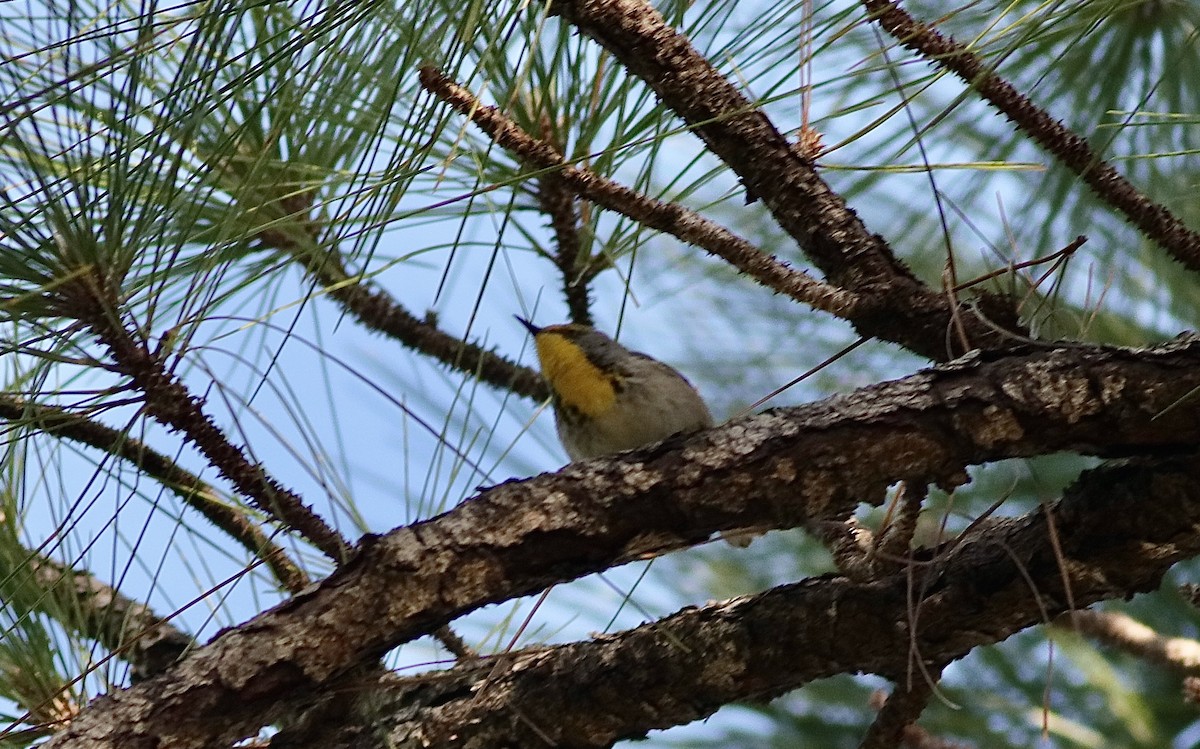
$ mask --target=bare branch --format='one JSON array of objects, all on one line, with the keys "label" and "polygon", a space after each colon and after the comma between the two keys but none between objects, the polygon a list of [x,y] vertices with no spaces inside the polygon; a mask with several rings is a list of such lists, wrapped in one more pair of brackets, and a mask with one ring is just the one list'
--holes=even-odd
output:
[{"label": "bare branch", "polygon": [[952,38],[941,35],[933,26],[917,21],[896,2],[889,0],[861,0],[871,17],[903,46],[918,53],[928,61],[955,74],[994,106],[1048,152],[1078,175],[1103,200],[1123,214],[1129,222],[1165,249],[1178,261],[1193,271],[1200,271],[1200,233],[1190,229],[1164,206],[1149,199],[1095,152],[1085,140],[1032,102],[997,74],[977,56]]}]

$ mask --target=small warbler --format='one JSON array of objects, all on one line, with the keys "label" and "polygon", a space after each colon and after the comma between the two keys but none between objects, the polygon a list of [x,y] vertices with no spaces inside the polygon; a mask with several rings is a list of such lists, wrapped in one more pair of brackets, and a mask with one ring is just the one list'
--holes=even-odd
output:
[{"label": "small warbler", "polygon": [[631,351],[604,334],[587,326],[568,324],[539,327],[522,318],[516,318],[533,335],[543,376],[550,386],[559,438],[571,460],[580,460],[619,452],[662,440],[674,434],[708,428],[714,424],[709,410],[696,389],[675,369],[642,353]]}]

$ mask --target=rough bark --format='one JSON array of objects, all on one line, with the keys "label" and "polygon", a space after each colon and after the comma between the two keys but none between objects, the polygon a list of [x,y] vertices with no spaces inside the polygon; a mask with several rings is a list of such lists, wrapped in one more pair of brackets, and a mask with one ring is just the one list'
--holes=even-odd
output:
[{"label": "rough bark", "polygon": [[996,642],[1072,608],[1155,588],[1170,565],[1200,552],[1200,466],[1192,459],[1107,467],[1087,472],[1057,504],[1024,517],[997,521],[939,550],[918,554],[914,568],[875,581],[856,583],[843,577],[815,578],[755,595],[689,609],[630,631],[563,646],[530,649],[434,674],[379,684],[390,698],[375,698],[371,720],[348,721],[341,740],[325,746],[471,748],[510,746],[602,747],[661,728],[703,718],[728,701],[771,698],[813,680],[841,673],[877,673],[900,684],[924,682],[916,658],[932,673],[976,647]]},{"label": "rough bark", "polygon": [[[1145,351],[1080,347],[1032,350],[991,361],[983,355],[810,405],[760,414],[708,431],[611,458],[573,464],[558,472],[492,487],[442,516],[363,541],[355,557],[321,584],[219,636],[162,676],[98,700],[48,746],[109,747],[204,747],[233,742],[272,722],[290,702],[325,688],[358,665],[474,609],[525,594],[642,556],[703,541],[714,532],[752,526],[781,528],[848,515],[860,502],[881,502],[886,487],[898,480],[961,484],[967,466],[998,459],[1068,450],[1100,455],[1187,453],[1200,441],[1200,414],[1193,392],[1200,388],[1200,342],[1183,340]],[[974,623],[961,630],[949,626],[938,638],[968,648],[981,641]],[[991,586],[989,566],[977,562],[972,579]],[[1138,579],[1110,589],[1114,596],[1142,589]]]}]

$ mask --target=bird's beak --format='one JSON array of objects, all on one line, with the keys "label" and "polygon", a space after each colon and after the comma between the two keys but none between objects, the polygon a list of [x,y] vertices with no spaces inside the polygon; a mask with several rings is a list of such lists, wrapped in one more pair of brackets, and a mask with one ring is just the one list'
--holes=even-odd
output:
[{"label": "bird's beak", "polygon": [[519,322],[529,331],[531,335],[536,336],[542,329],[529,321],[519,316],[514,315],[515,319]]}]

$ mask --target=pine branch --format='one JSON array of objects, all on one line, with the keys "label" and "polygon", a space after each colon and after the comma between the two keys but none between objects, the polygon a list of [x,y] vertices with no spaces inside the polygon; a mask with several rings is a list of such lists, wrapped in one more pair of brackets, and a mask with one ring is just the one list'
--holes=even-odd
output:
[{"label": "pine branch", "polygon": [[[360,664],[476,608],[524,595],[636,558],[703,541],[718,531],[749,527],[796,527],[811,517],[838,516],[863,502],[882,503],[886,487],[900,480],[926,480],[948,487],[965,480],[966,466],[1002,459],[1070,450],[1099,455],[1190,453],[1200,441],[1200,407],[1192,396],[1200,386],[1200,341],[1185,340],[1142,351],[1076,346],[989,359],[979,356],[818,403],[757,415],[688,437],[609,458],[572,464],[559,472],[495,486],[439,517],[364,540],[356,556],[315,588],[220,636],[160,677],[95,703],[47,746],[123,747],[169,735],[176,749],[231,743],[277,718],[289,702],[321,691]],[[929,630],[919,653],[937,663],[1038,621],[1043,597],[1080,604],[1150,588],[1173,562],[1199,552],[1200,488],[1190,458],[1183,467],[1131,469],[1135,486],[1120,493],[1113,475],[1099,476],[1099,497],[1109,500],[1066,504],[1055,517],[1058,547],[1049,555],[1031,553],[1020,539],[1047,524],[1039,513],[977,548],[979,556],[956,552],[937,566],[962,564],[965,596],[982,597],[996,608],[968,607],[946,591],[942,575],[931,579],[920,621],[936,622],[943,601],[970,615],[963,625]],[[890,648],[866,669],[897,680],[906,676],[910,649]],[[903,609],[879,608],[879,582],[861,587],[872,617],[894,634]],[[907,578],[895,588],[896,606],[908,606]],[[862,666],[874,640],[853,643]],[[841,597],[837,606],[825,598],[818,610],[845,613]],[[1047,585],[1031,596],[1024,574]],[[1059,568],[1059,549],[1080,564]],[[1122,536],[1113,530],[1117,516],[1131,529]],[[834,631],[822,620],[813,637]],[[787,628],[774,625],[757,630],[775,635]],[[649,662],[641,663],[639,673],[658,674]],[[1057,598],[1065,575],[1073,587]],[[670,680],[674,694],[689,681]],[[807,590],[812,582],[780,590]],[[1162,546],[1146,557],[1147,543]]]},{"label": "pine branch", "polygon": [[1200,232],[1190,229],[1164,206],[1153,201],[1134,186],[1095,152],[1087,142],[1021,93],[1010,83],[999,76],[976,55],[952,38],[944,36],[931,25],[917,21],[896,2],[889,0],[861,0],[872,19],[906,48],[918,53],[929,62],[955,74],[1014,123],[1035,142],[1079,176],[1099,198],[1122,213],[1129,222],[1165,249],[1178,261],[1192,271],[1200,271]]},{"label": "pine branch", "polygon": [[311,583],[307,575],[290,559],[282,548],[273,542],[239,510],[222,501],[213,488],[166,457],[126,433],[56,407],[42,405],[0,394],[0,418],[6,419],[15,426],[27,425],[49,435],[71,440],[122,458],[173,492],[188,506],[195,510],[263,562],[285,589],[294,594]]},{"label": "pine branch", "polygon": [[967,348],[1002,349],[1026,334],[1019,323],[1013,300],[983,292],[965,309],[954,296],[925,286],[894,254],[881,237],[870,232],[842,198],[820,178],[811,160],[776,129],[770,120],[693,47],[687,38],[667,25],[661,15],[643,0],[554,0],[549,9],[601,44],[629,71],[643,80],[703,141],[708,149],[738,174],[750,200],[762,200],[778,224],[824,272],[831,283],[859,296],[860,311],[851,319],[860,335],[895,342],[931,359],[944,361],[964,352],[957,336],[948,340],[947,331],[960,324]]},{"label": "pine branch", "polygon": [[634,191],[587,169],[572,165],[550,144],[532,137],[495,107],[484,106],[468,91],[434,68],[427,66],[420,70],[420,82],[428,90],[469,118],[500,145],[514,153],[527,166],[552,172],[564,184],[586,199],[702,249],[729,262],[735,268],[769,288],[818,309],[851,319],[859,303],[857,296],[822,282],[762,252],[745,240],[716,223],[678,204],[662,202]]},{"label": "pine branch", "polygon": [[[1157,587],[1172,564],[1200,553],[1200,479],[1195,460],[1190,459],[1106,467],[1085,473],[1060,501],[1022,517],[1000,520],[985,532],[960,540],[955,549],[921,549],[916,584],[905,572],[867,583],[828,575],[735,599],[684,609],[657,622],[585,642],[528,649],[385,685],[386,700],[373,690],[375,708],[367,725],[356,727],[354,716],[345,716],[345,733],[356,741],[328,744],[325,749],[420,746],[441,749],[547,745],[606,748],[617,740],[643,737],[647,731],[703,719],[728,702],[770,699],[818,679],[846,673],[875,673],[903,685],[912,673],[914,656],[935,667],[959,659],[975,648],[999,642],[1074,605],[1119,598]],[[878,733],[927,736],[930,746],[951,747],[913,729],[911,721],[930,692],[918,686],[895,704]],[[914,602],[913,590],[925,592]]]},{"label": "pine branch", "polygon": [[204,410],[202,401],[191,393],[165,363],[161,350],[151,350],[145,341],[133,335],[120,320],[118,297],[100,271],[85,269],[78,277],[61,285],[56,291],[62,311],[85,324],[108,351],[118,372],[130,378],[134,387],[143,394],[145,411],[165,426],[184,435],[237,490],[256,508],[286,524],[335,561],[343,561],[351,546],[295,494],[266,473],[262,466],[249,462],[244,449],[233,444]]},{"label": "pine branch", "polygon": [[458,371],[474,376],[491,385],[540,402],[549,399],[549,391],[537,371],[514,362],[477,344],[446,333],[431,320],[420,320],[386,292],[348,272],[335,250],[322,250],[294,254],[316,281],[324,287],[329,296],[338,302],[366,328],[380,332],[427,356]]},{"label": "pine branch", "polygon": [[[132,665],[135,682],[161,673],[176,660],[193,642],[191,637],[154,612],[147,606],[129,598],[87,572],[69,568],[44,556],[31,552],[23,568],[46,594],[38,607],[81,636],[95,640],[118,657]],[[63,612],[70,612],[70,620],[63,616]]]}]

